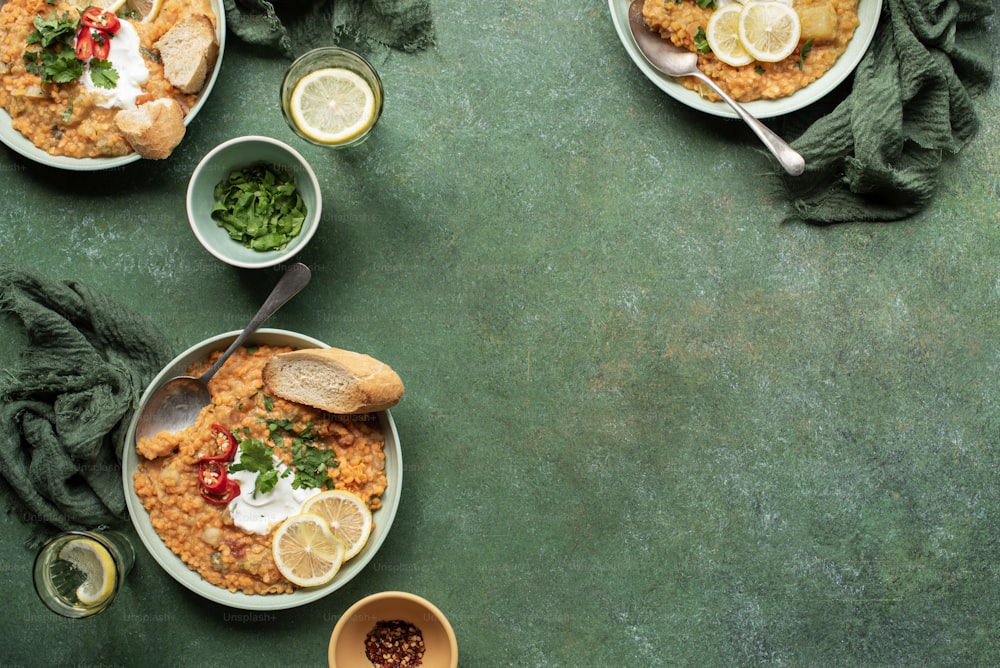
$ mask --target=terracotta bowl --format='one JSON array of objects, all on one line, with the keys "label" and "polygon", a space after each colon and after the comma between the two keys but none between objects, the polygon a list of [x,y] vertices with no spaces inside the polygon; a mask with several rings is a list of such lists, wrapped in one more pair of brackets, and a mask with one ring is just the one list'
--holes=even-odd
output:
[{"label": "terracotta bowl", "polygon": [[370,667],[374,664],[366,658],[365,645],[366,637],[379,621],[402,620],[415,626],[421,631],[425,648],[421,668],[456,668],[458,664],[458,650],[456,636],[448,620],[438,608],[423,598],[414,594],[396,591],[390,591],[373,594],[355,603],[343,614],[333,630],[330,640],[328,654],[330,668],[355,668]]}]

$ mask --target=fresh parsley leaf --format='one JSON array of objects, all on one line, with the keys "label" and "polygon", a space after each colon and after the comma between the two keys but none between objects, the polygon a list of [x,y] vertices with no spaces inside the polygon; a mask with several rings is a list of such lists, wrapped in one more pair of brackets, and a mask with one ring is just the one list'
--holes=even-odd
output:
[{"label": "fresh parsley leaf", "polygon": [[69,12],[64,12],[61,17],[55,11],[47,18],[37,14],[33,22],[36,29],[27,35],[26,43],[29,48],[25,50],[22,56],[26,71],[39,76],[42,83],[68,83],[79,78],[83,72],[83,63],[76,58],[73,42],[79,26],[79,20],[70,16]]},{"label": "fresh parsley leaf", "polygon": [[808,38],[803,44],[800,51],[800,58],[797,64],[800,70],[803,68],[803,65],[806,58],[811,51],[813,46],[814,38]]},{"label": "fresh parsley leaf", "polygon": [[715,8],[716,4],[715,0],[696,0],[697,4],[702,8]]},{"label": "fresh parsley leaf", "polygon": [[54,12],[47,18],[37,14],[33,22],[35,30],[28,35],[26,41],[30,45],[37,44],[44,48],[50,47],[59,44],[72,44],[80,24],[79,19],[72,17],[68,11],[59,16]]},{"label": "fresh parsley leaf", "polygon": [[93,59],[90,62],[90,76],[94,85],[101,88],[112,89],[116,87],[118,79],[118,73],[113,67],[110,61]]},{"label": "fresh parsley leaf", "polygon": [[292,485],[293,489],[308,488],[324,488],[328,485],[332,487],[333,481],[329,474],[329,468],[339,466],[335,452],[313,447],[301,440],[292,446],[293,466],[296,472]]},{"label": "fresh parsley leaf", "polygon": [[245,438],[240,443],[240,455],[239,460],[229,464],[229,472],[242,471],[257,473],[253,494],[254,499],[260,493],[265,494],[271,491],[278,481],[278,472],[273,463],[271,448],[264,443],[255,439]]},{"label": "fresh parsley leaf", "polygon": [[707,35],[702,27],[699,27],[694,37],[694,43],[697,50],[701,53],[708,53],[712,50],[707,39]]},{"label": "fresh parsley leaf", "polygon": [[305,202],[297,190],[292,176],[272,165],[259,164],[246,168],[232,171],[227,179],[217,184],[214,191],[216,201],[210,214],[220,227],[224,228],[231,238],[256,251],[281,250],[289,241],[300,233],[307,212]]}]

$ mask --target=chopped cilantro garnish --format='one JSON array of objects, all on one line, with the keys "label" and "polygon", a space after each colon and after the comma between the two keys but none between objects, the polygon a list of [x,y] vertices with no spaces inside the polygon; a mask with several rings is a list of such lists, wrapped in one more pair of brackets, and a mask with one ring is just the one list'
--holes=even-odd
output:
[{"label": "chopped cilantro garnish", "polygon": [[272,456],[272,449],[263,442],[253,439],[245,438],[240,443],[240,459],[230,464],[228,469],[230,472],[245,471],[257,473],[253,494],[254,499],[259,493],[265,494],[271,491],[277,483],[279,478],[278,470],[274,466]]},{"label": "chopped cilantro garnish", "polygon": [[214,189],[215,203],[211,212],[212,219],[227,232],[230,238],[253,250],[260,251],[281,250],[300,233],[307,214],[306,205],[301,195],[297,190],[293,176],[278,167],[266,164],[259,164],[246,168],[232,171],[226,179],[218,183]]},{"label": "chopped cilantro garnish", "polygon": [[809,37],[803,44],[800,51],[800,58],[797,64],[798,64],[799,69],[802,69],[805,60],[812,48],[814,39]]},{"label": "chopped cilantro garnish", "polygon": [[90,61],[90,73],[91,79],[94,85],[101,88],[112,89],[116,87],[118,79],[118,73],[112,66],[110,61],[94,59]]},{"label": "chopped cilantro garnish", "polygon": [[26,43],[30,48],[23,53],[23,59],[26,71],[40,76],[42,83],[68,83],[79,78],[83,72],[83,63],[76,58],[73,44],[80,20],[71,17],[67,11],[60,17],[54,12],[47,19],[40,15],[36,16],[34,20],[35,30],[27,35]]},{"label": "chopped cilantro garnish", "polygon": [[708,53],[712,51],[711,47],[708,41],[707,36],[703,28],[699,27],[694,37],[694,44],[697,50],[702,53]]},{"label": "chopped cilantro garnish", "polygon": [[296,472],[291,486],[296,489],[303,488],[326,488],[328,483],[331,487],[333,482],[329,475],[328,468],[338,466],[335,453],[329,450],[324,450],[310,446],[305,441],[299,441],[292,447],[293,467]]}]

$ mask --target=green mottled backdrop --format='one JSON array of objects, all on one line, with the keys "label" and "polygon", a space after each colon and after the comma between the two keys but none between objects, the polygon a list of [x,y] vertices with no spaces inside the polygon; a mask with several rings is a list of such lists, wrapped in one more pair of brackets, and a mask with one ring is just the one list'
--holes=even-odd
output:
[{"label": "green mottled backdrop", "polygon": [[[369,568],[342,590],[301,610],[247,614],[206,603],[175,584],[144,551],[115,607],[86,623],[55,619],[34,599],[26,540],[33,527],[14,514],[0,516],[0,569],[5,574],[7,611],[0,622],[0,666],[322,666],[332,626],[351,603],[374,590],[403,589],[427,596],[449,615],[459,639],[463,666],[934,666],[1000,665],[1000,486],[1000,168],[1000,96],[996,87],[976,99],[984,126],[975,141],[945,167],[938,196],[924,213],[905,222],[819,228],[789,222],[767,159],[744,126],[680,107],[636,70],[618,39],[606,2],[433,1],[438,47],[420,54],[377,54],[388,100],[378,132],[362,147],[337,153],[304,145],[285,127],[276,100],[285,60],[230,42],[214,93],[172,158],[93,175],[55,172],[0,149],[0,253],[56,276],[86,281],[149,316],[180,351],[202,338],[244,325],[277,277],[273,271],[248,272],[220,265],[201,248],[187,226],[184,203],[187,178],[200,158],[218,142],[240,134],[266,134],[291,143],[311,161],[324,188],[323,226],[301,258],[315,270],[313,284],[269,323],[377,356],[399,370],[407,395],[393,413],[404,449],[403,500],[390,536]],[[997,57],[1000,22],[994,16],[981,43]],[[14,322],[2,320],[4,341],[21,342]]]}]

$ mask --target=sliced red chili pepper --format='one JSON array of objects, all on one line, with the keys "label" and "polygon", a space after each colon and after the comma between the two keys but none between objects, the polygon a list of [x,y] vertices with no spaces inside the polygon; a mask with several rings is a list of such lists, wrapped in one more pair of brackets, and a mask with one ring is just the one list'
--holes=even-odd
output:
[{"label": "sliced red chili pepper", "polygon": [[91,29],[87,27],[83,27],[78,34],[75,49],[77,59],[82,60],[87,60],[93,56],[94,46],[94,41]]},{"label": "sliced red chili pepper", "polygon": [[201,458],[204,460],[211,460],[228,462],[234,460],[238,446],[236,439],[231,432],[223,426],[218,424],[214,424],[210,427],[213,438],[218,446],[217,454]]},{"label": "sliced red chili pepper", "polygon": [[238,481],[231,479],[226,479],[226,489],[221,493],[212,493],[204,489],[201,490],[201,496],[211,503],[216,504],[227,504],[239,495],[241,490]]},{"label": "sliced red chili pepper", "polygon": [[200,485],[202,490],[211,494],[217,494],[224,493],[226,489],[228,479],[225,465],[221,462],[216,460],[201,460],[199,463],[199,477]]},{"label": "sliced red chili pepper", "polygon": [[115,34],[121,27],[120,19],[114,14],[106,11],[98,7],[91,6],[84,10],[81,14],[81,22],[86,26],[104,31],[110,34]]},{"label": "sliced red chili pepper", "polygon": [[93,57],[98,60],[107,60],[109,55],[111,46],[110,41],[110,35],[104,31],[100,30],[92,30],[93,48]]}]

